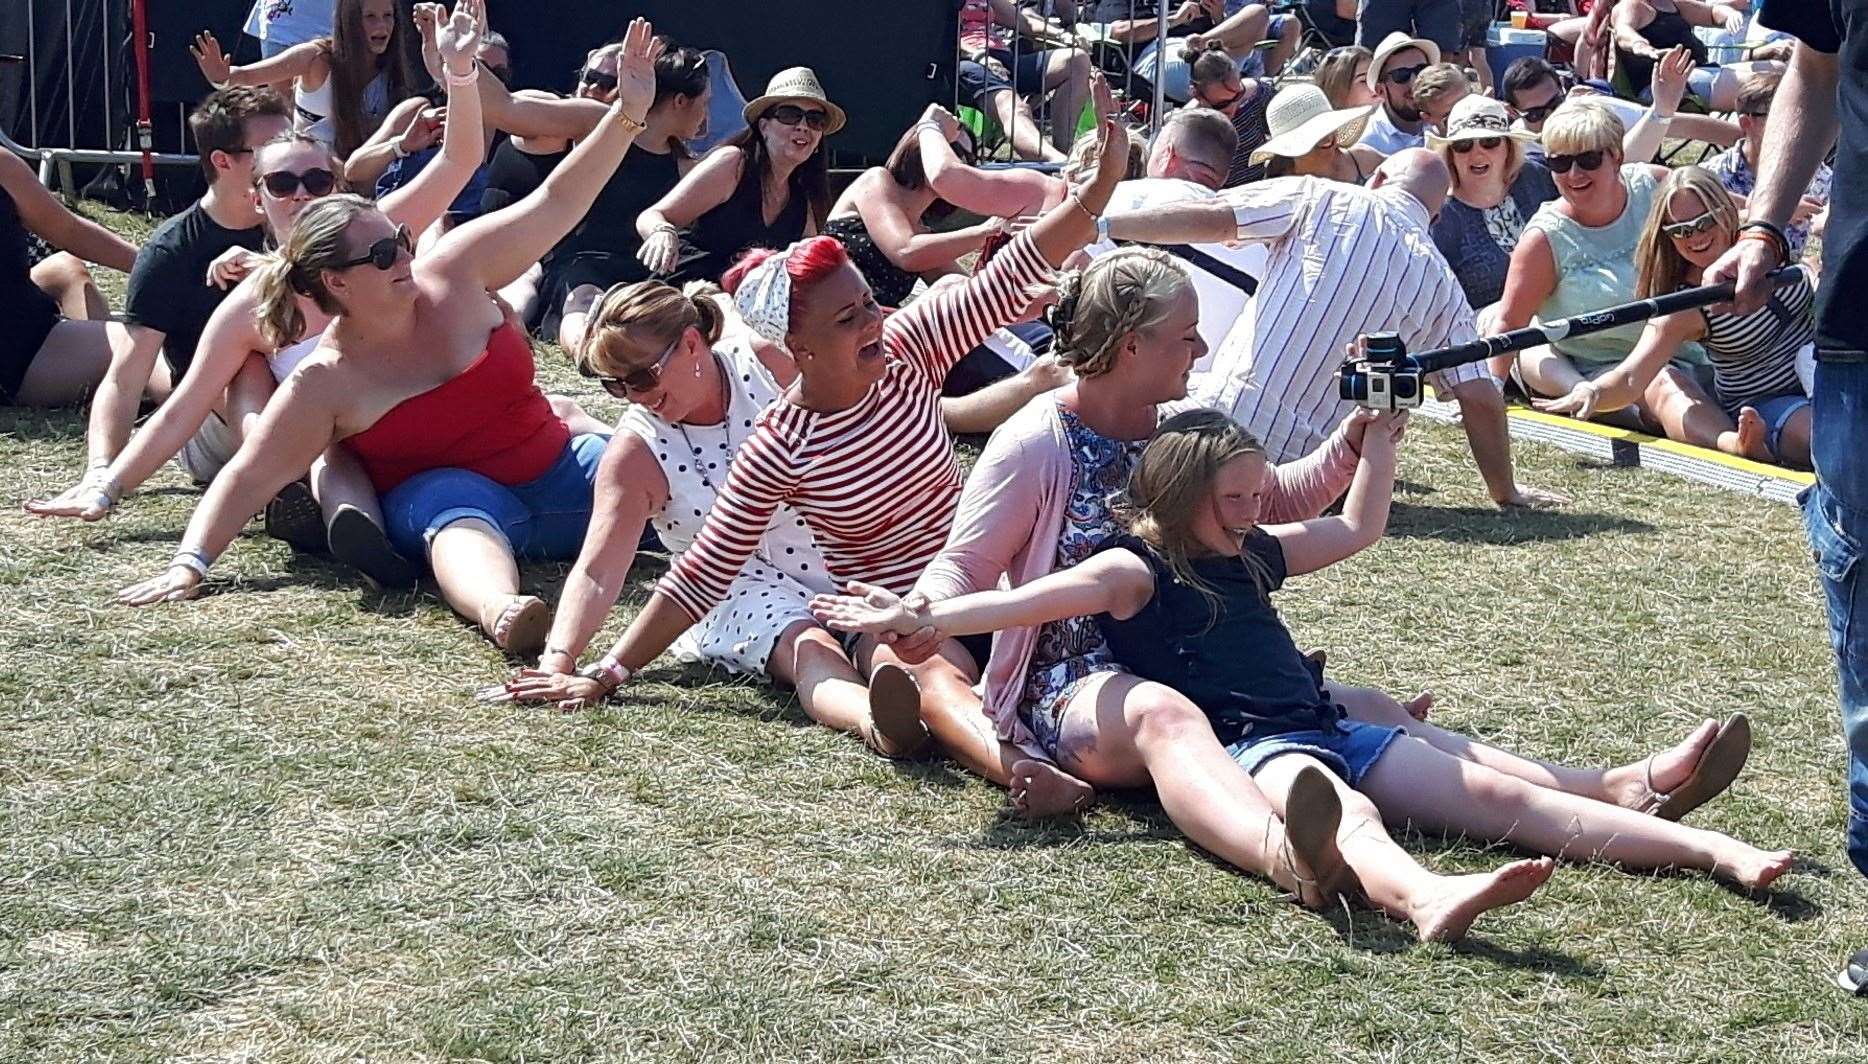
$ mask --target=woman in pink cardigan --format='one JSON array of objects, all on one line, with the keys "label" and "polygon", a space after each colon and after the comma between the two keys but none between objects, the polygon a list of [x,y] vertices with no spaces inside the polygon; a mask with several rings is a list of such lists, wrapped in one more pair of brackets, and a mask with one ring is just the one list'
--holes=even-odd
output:
[{"label": "woman in pink cardigan", "polygon": [[[1206,351],[1197,329],[1198,301],[1184,268],[1157,248],[1128,248],[1100,257],[1082,273],[1065,276],[1054,318],[1060,361],[1074,369],[1077,383],[1032,401],[993,435],[968,478],[948,543],[916,584],[914,593],[935,601],[1008,583],[1015,587],[1081,561],[1119,527],[1109,505],[1160,420],[1184,407],[1191,367]],[[1314,809],[1294,800],[1287,808],[1288,831],[1247,774],[1225,753],[1201,710],[1171,688],[1138,680],[1115,665],[1092,618],[998,632],[984,677],[986,712],[1001,739],[1100,788],[1154,786],[1169,817],[1197,843],[1241,868],[1271,878],[1313,906],[1323,901],[1341,863],[1334,846],[1334,818],[1323,795]],[[1361,721],[1401,726],[1440,749],[1542,785],[1639,808],[1654,808],[1657,795],[1673,794],[1665,810],[1674,817],[1723,788],[1743,764],[1744,738],[1707,720],[1679,746],[1643,761],[1609,770],[1581,770],[1530,761],[1423,723],[1381,692],[1331,683],[1331,695]],[[1402,433],[1403,420],[1358,412],[1343,423],[1323,446],[1296,463],[1274,469],[1260,506],[1264,523],[1312,519],[1348,489],[1365,432]],[[1425,695],[1413,707],[1424,716]]]}]

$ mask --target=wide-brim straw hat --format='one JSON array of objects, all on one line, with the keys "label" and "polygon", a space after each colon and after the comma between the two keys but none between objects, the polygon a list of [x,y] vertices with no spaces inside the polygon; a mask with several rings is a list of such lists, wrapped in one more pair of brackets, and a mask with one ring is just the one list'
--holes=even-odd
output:
[{"label": "wide-brim straw hat", "polygon": [[828,113],[829,123],[824,132],[826,136],[838,132],[846,123],[845,111],[829,100],[814,71],[810,67],[799,66],[784,70],[773,76],[763,94],[747,103],[742,113],[747,125],[752,125],[763,112],[774,106],[786,103],[800,104],[815,103],[823,106]]},{"label": "wide-brim straw hat", "polygon": [[1426,138],[1427,146],[1436,151],[1454,142],[1499,137],[1528,143],[1537,140],[1536,134],[1524,129],[1514,127],[1505,105],[1498,100],[1473,93],[1466,96],[1455,103],[1446,120],[1447,133],[1443,136],[1429,131]]},{"label": "wide-brim straw hat", "polygon": [[1252,152],[1252,162],[1273,156],[1300,157],[1315,149],[1324,138],[1334,133],[1340,146],[1347,148],[1358,140],[1373,106],[1367,105],[1334,110],[1322,90],[1311,84],[1292,84],[1280,90],[1267,107],[1266,120],[1272,137]]},{"label": "wide-brim straw hat", "polygon": [[1374,50],[1370,64],[1365,75],[1365,82],[1370,91],[1379,92],[1380,74],[1388,59],[1401,50],[1416,48],[1423,52],[1429,64],[1439,64],[1442,55],[1440,47],[1432,40],[1409,36],[1403,31],[1395,31],[1387,35]]}]

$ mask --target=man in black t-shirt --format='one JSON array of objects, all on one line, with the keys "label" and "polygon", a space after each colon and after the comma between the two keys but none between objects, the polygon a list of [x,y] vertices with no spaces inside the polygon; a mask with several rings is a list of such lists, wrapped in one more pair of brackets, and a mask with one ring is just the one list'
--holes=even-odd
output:
[{"label": "man in black t-shirt", "polygon": [[[1801,497],[1806,527],[1827,600],[1831,638],[1838,662],[1842,723],[1849,750],[1848,853],[1856,868],[1868,876],[1868,566],[1862,563],[1868,536],[1868,373],[1868,318],[1854,304],[1868,288],[1868,78],[1868,0],[1766,0],[1759,18],[1766,27],[1789,32],[1798,39],[1788,73],[1778,89],[1764,133],[1757,179],[1737,245],[1708,272],[1707,282],[1737,279],[1737,310],[1752,313],[1766,301],[1765,273],[1791,260],[1784,228],[1829,146],[1836,145],[1830,217],[1823,244],[1822,282],[1818,295],[1812,453],[1818,482]],[[1868,993],[1868,948],[1853,957],[1836,981],[1856,994]]]},{"label": "man in black t-shirt", "polygon": [[[202,329],[227,292],[207,282],[208,266],[232,246],[261,251],[264,243],[262,220],[253,191],[252,150],[290,128],[289,108],[280,96],[267,88],[235,87],[212,92],[190,116],[189,123],[210,188],[200,200],[161,225],[139,251],[130,275],[124,311],[111,331],[112,363],[93,400],[87,437],[90,467],[107,465],[126,444],[141,397],[147,389],[163,396],[186,372]],[[193,445],[184,451],[185,464],[199,482],[212,477],[214,463],[194,461],[204,452]],[[158,352],[166,364],[167,374],[156,372]],[[210,417],[204,434],[218,423]]]}]

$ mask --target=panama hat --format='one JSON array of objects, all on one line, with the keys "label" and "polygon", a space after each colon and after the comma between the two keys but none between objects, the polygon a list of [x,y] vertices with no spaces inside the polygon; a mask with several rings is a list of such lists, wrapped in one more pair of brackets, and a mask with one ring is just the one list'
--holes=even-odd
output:
[{"label": "panama hat", "polygon": [[1397,52],[1410,48],[1416,48],[1423,52],[1430,65],[1441,62],[1441,49],[1434,41],[1422,38],[1412,37],[1401,31],[1395,31],[1386,36],[1376,48],[1365,76],[1365,82],[1370,91],[1379,91],[1380,73],[1388,60]]},{"label": "panama hat", "polygon": [[814,71],[810,67],[800,66],[784,70],[773,76],[763,94],[747,103],[741,114],[748,125],[754,124],[758,116],[771,107],[786,103],[802,104],[813,103],[822,105],[828,113],[829,124],[824,132],[826,136],[835,133],[845,125],[846,115],[842,109],[829,101]]},{"label": "panama hat", "polygon": [[1335,133],[1340,146],[1347,147],[1355,143],[1373,106],[1367,105],[1333,110],[1324,92],[1313,84],[1291,84],[1279,91],[1267,107],[1266,120],[1272,136],[1252,153],[1253,162],[1272,156],[1298,157],[1309,153],[1328,135]]},{"label": "panama hat", "polygon": [[1503,103],[1495,99],[1472,93],[1457,101],[1451,110],[1446,121],[1447,132],[1443,137],[1429,130],[1426,138],[1428,147],[1436,151],[1456,141],[1504,137],[1523,142],[1536,141],[1536,135],[1527,130],[1515,128]]}]

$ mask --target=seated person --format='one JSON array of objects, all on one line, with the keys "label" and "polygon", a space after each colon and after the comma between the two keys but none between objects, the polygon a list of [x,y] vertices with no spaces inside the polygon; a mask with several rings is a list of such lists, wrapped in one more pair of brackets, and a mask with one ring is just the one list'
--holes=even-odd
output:
[{"label": "seated person", "polygon": [[[1037,13],[1010,0],[960,0],[959,28],[961,101],[997,120],[1021,158],[1043,161],[1061,161],[1075,137],[1079,119],[1089,99],[1091,62],[1089,53],[1079,47],[1054,47],[1049,24]],[[1043,103],[1049,97],[1051,135],[1048,144],[1043,143],[1031,106]]]},{"label": "seated person", "polygon": [[1310,23],[1333,50],[1356,46],[1358,0],[1304,0],[1304,7]]},{"label": "seated person", "polygon": [[1445,123],[1454,106],[1472,91],[1472,85],[1464,69],[1453,63],[1442,62],[1431,65],[1415,77],[1412,90],[1415,107],[1426,126],[1428,140],[1432,139],[1433,134],[1445,131]]},{"label": "seated person", "polygon": [[1451,194],[1431,228],[1434,242],[1455,273],[1470,304],[1480,313],[1480,335],[1487,334],[1488,309],[1502,296],[1512,254],[1528,220],[1558,194],[1549,172],[1541,163],[1527,158],[1526,147],[1536,135],[1512,127],[1504,105],[1488,97],[1469,94],[1452,109],[1445,136],[1430,134],[1427,142],[1440,154],[1452,176]]},{"label": "seated person", "polygon": [[[1218,41],[1223,51],[1245,63],[1241,72],[1255,74],[1277,68],[1256,64],[1255,45],[1274,31],[1267,7],[1259,2],[1239,5],[1228,13],[1232,5],[1220,0],[1097,0],[1086,18],[1101,25],[1107,40],[1128,48],[1135,76],[1155,85],[1158,78],[1165,98],[1178,104],[1187,102],[1192,96],[1188,65],[1181,57],[1181,46],[1176,38],[1186,38],[1195,52],[1204,51],[1207,41]],[[1167,42],[1155,40],[1160,27],[1160,13],[1167,10]],[[1285,39],[1296,32],[1281,22],[1276,30],[1282,51]],[[1275,60],[1281,68],[1281,55]]]},{"label": "seated person", "polygon": [[1298,83],[1281,88],[1268,113],[1270,137],[1253,155],[1264,162],[1265,177],[1308,175],[1354,184],[1363,184],[1384,159],[1381,151],[1359,140],[1372,109],[1367,105],[1332,109],[1319,87]]},{"label": "seated person", "polygon": [[[1767,116],[1782,78],[1781,74],[1766,71],[1748,78],[1737,94],[1736,113],[1741,138],[1737,144],[1701,165],[1716,176],[1727,191],[1742,197],[1749,197],[1754,189]],[[1832,174],[1828,164],[1819,163],[1814,176],[1785,230],[1793,261],[1803,257],[1812,233],[1820,234],[1820,225],[1826,220]]]},{"label": "seated person", "polygon": [[[1517,128],[1539,135],[1547,118],[1569,97],[1577,96],[1593,100],[1615,112],[1625,126],[1624,157],[1639,160],[1652,159],[1665,137],[1703,141],[1723,146],[1735,143],[1740,134],[1736,124],[1712,116],[1678,113],[1676,109],[1685,92],[1685,77],[1691,72],[1690,56],[1683,52],[1674,61],[1656,64],[1650,87],[1653,104],[1646,109],[1587,85],[1567,86],[1561,74],[1545,60],[1531,56],[1516,60],[1507,68],[1501,83],[1501,97],[1515,118]],[[1540,140],[1526,144],[1531,159],[1541,160],[1545,151]]]},{"label": "seated person", "polygon": [[1493,94],[1493,77],[1487,51],[1492,22],[1499,13],[1499,0],[1460,0],[1461,18],[1461,30],[1459,46],[1449,51],[1449,58],[1474,72],[1478,91],[1489,96]]},{"label": "seated person", "polygon": [[[1756,460],[1809,469],[1811,404],[1798,374],[1798,360],[1814,354],[1813,288],[1805,271],[1794,283],[1774,290],[1766,306],[1747,316],[1705,307],[1649,320],[1633,352],[1620,363],[1592,379],[1578,382],[1564,398],[1537,401],[1538,408],[1585,418],[1637,402],[1684,342],[1702,341],[1711,363],[1717,411],[1700,409],[1675,439]],[[1636,298],[1649,298],[1700,284],[1703,270],[1733,246],[1740,218],[1732,198],[1709,172],[1690,166],[1671,171],[1661,185],[1640,242]]]},{"label": "seated person", "polygon": [[1382,40],[1374,50],[1366,78],[1367,87],[1382,101],[1365,126],[1360,142],[1385,156],[1405,149],[1424,146],[1426,122],[1413,98],[1413,82],[1419,74],[1440,61],[1441,51],[1434,41],[1397,32]]},{"label": "seated person", "polygon": [[1233,60],[1223,51],[1210,44],[1205,52],[1196,52],[1189,48],[1183,50],[1182,58],[1188,60],[1193,98],[1188,107],[1201,106],[1215,110],[1231,122],[1236,135],[1236,144],[1231,162],[1223,179],[1223,187],[1233,187],[1263,177],[1263,165],[1253,160],[1253,154],[1270,136],[1266,113],[1276,89],[1275,83],[1269,78],[1243,78]]},{"label": "seated person", "polygon": [[1694,0],[1621,0],[1610,15],[1613,39],[1613,60],[1619,77],[1646,102],[1651,98],[1644,88],[1651,82],[1652,67],[1670,48],[1683,47],[1693,56],[1694,68],[1689,78],[1689,92],[1713,111],[1730,112],[1737,109],[1737,92],[1745,80],[1756,72],[1784,70],[1784,64],[1767,60],[1712,66],[1704,43],[1694,32],[1694,27],[1744,28],[1746,13],[1735,5]]},{"label": "seated person", "polygon": [[1355,45],[1333,48],[1320,60],[1313,78],[1315,86],[1323,91],[1332,108],[1344,108],[1367,105],[1372,107],[1382,102],[1367,75],[1373,56],[1369,50]]}]

